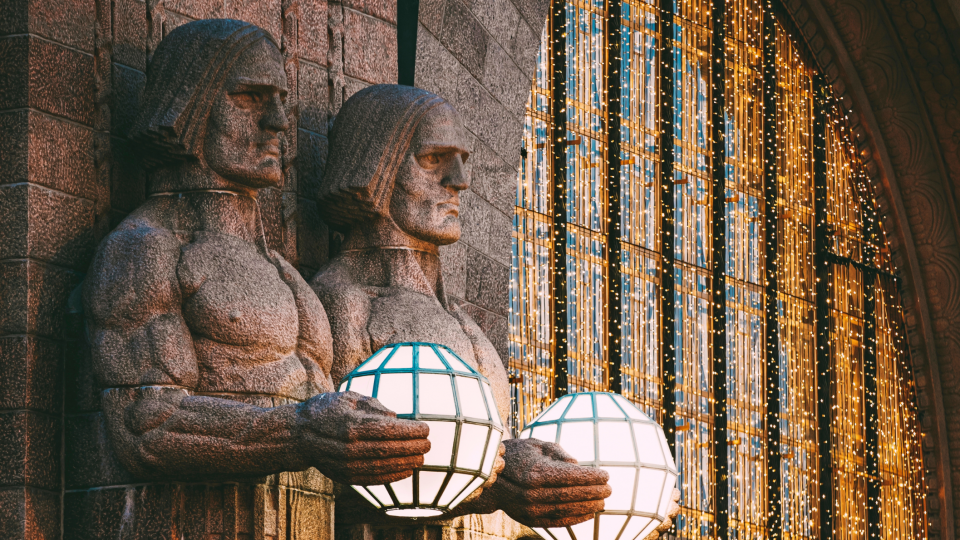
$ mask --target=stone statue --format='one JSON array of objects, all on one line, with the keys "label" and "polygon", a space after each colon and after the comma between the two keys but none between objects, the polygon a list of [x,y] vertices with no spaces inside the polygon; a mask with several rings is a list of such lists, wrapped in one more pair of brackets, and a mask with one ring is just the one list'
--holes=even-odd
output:
[{"label": "stone statue", "polygon": [[[396,85],[378,85],[361,90],[346,102],[335,119],[330,136],[330,153],[318,199],[325,221],[344,234],[341,251],[310,281],[329,314],[333,336],[333,379],[335,383],[383,345],[407,341],[424,341],[445,344],[490,380],[503,419],[508,418],[510,398],[507,373],[496,350],[473,320],[449,300],[444,292],[438,248],[460,239],[459,193],[471,185],[463,167],[469,155],[467,135],[456,111],[443,99],[424,90]],[[533,440],[505,439],[505,467],[480,495],[453,509],[456,514],[487,514],[499,509],[528,526],[564,526],[582,522],[604,507],[603,499],[611,494],[606,471],[580,466],[557,445]],[[353,503],[348,512],[338,498],[337,523],[380,519],[365,502]]]},{"label": "stone statue", "polygon": [[[426,424],[397,418],[375,400],[352,393],[334,393],[330,375],[333,353],[331,332],[323,306],[295,269],[265,244],[257,198],[259,189],[279,185],[282,179],[280,145],[283,132],[289,128],[284,105],[287,85],[278,44],[264,31],[248,23],[230,20],[203,20],[179,26],[164,39],[155,52],[132,138],[142,146],[149,169],[149,198],[100,244],[83,289],[84,308],[95,373],[102,388],[102,405],[110,442],[121,463],[138,479],[174,482],[250,482],[271,489],[285,483],[286,492],[314,490],[319,472],[336,481],[357,484],[382,484],[410,476],[429,449]],[[263,495],[273,508],[234,509],[255,516],[292,508],[274,493]],[[253,537],[270,536],[287,525],[279,523]],[[263,477],[283,471],[308,471],[298,475]],[[286,531],[300,539],[305,532]]]}]

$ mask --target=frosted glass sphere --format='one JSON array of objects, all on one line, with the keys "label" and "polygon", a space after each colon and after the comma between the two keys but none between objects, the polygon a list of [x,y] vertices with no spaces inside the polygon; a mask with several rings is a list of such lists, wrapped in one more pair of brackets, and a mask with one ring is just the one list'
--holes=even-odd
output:
[{"label": "frosted glass sphere", "polygon": [[582,465],[602,468],[608,472],[612,495],[605,500],[605,510],[583,523],[564,528],[533,529],[546,540],[641,540],[666,520],[678,474],[674,460],[661,427],[622,396],[609,393],[587,392],[567,395],[556,401],[522,431],[520,438],[531,438],[557,443]]},{"label": "frosted glass sphere", "polygon": [[383,347],[343,379],[338,390],[355,392],[378,399],[383,405],[396,413],[399,418],[420,420],[429,425],[431,449],[424,457],[424,465],[415,471],[412,477],[385,485],[351,486],[372,504],[389,515],[414,518],[438,516],[455,507],[484,483],[490,476],[504,431],[488,380],[462,360],[446,346],[428,343],[399,343]]}]

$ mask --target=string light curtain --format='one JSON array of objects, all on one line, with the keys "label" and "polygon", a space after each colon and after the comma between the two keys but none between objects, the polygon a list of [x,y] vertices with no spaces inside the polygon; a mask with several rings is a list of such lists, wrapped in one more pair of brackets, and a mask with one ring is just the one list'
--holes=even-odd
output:
[{"label": "string light curtain", "polygon": [[651,3],[627,1],[622,3],[621,53],[621,175],[622,271],[622,394],[635,403],[646,413],[659,421],[661,392],[659,283],[660,253],[659,223],[660,219],[659,163],[658,88],[658,57],[659,39],[656,6]]},{"label": "string light curtain", "polygon": [[521,164],[512,238],[512,259],[509,328],[510,378],[514,388],[511,419],[514,429],[531,421],[552,401],[554,376],[553,371],[553,331],[551,302],[552,274],[552,169],[551,165],[553,120],[550,114],[551,95],[550,80],[551,61],[547,38],[550,32],[545,32],[537,55],[533,89],[526,113]]},{"label": "string light curtain", "polygon": [[[869,538],[925,538],[922,467],[913,382],[895,279],[868,185],[840,109],[830,96],[791,22],[771,0],[554,0],[539,54],[522,145],[513,241],[510,328],[510,370],[515,434],[563,393],[617,390],[663,425],[677,459],[682,505],[672,535],[683,538]],[[619,94],[608,85],[619,78]]]},{"label": "string light curtain", "polygon": [[723,59],[725,99],[724,121],[725,165],[723,172],[724,187],[726,258],[724,271],[726,311],[726,353],[723,357],[726,375],[727,430],[729,479],[729,527],[747,538],[762,538],[766,522],[766,436],[764,428],[765,400],[765,372],[764,346],[765,324],[763,305],[763,169],[762,8],[759,0],[727,0],[725,54]]},{"label": "string light curtain", "polygon": [[779,355],[782,509],[783,538],[816,538],[818,530],[816,515],[818,507],[816,371],[815,334],[814,220],[814,94],[812,66],[781,24],[777,26],[777,45],[776,64],[778,84],[777,102],[778,156],[778,263],[780,340]]},{"label": "string light curtain", "polygon": [[608,144],[605,140],[607,105],[604,89],[605,68],[607,59],[606,26],[606,6],[604,0],[573,0],[566,3],[567,96],[566,103],[566,139],[560,143],[566,146],[567,192],[566,240],[568,353],[567,392],[571,393],[606,389],[607,380],[606,349],[607,327],[605,285],[607,271],[605,254],[608,248],[607,192],[605,177]]},{"label": "string light curtain", "polygon": [[711,13],[709,6],[686,0],[679,0],[672,4],[672,30],[663,46],[671,47],[673,91],[669,98],[669,111],[664,111],[673,123],[673,159],[672,192],[674,225],[664,224],[673,241],[674,306],[673,311],[675,367],[674,371],[675,423],[675,454],[680,474],[678,482],[685,496],[682,513],[677,520],[678,535],[689,537],[710,536],[714,526],[716,507],[714,499],[715,463],[711,445],[714,419],[713,363],[710,351],[712,271],[711,221],[712,166],[711,151]]}]

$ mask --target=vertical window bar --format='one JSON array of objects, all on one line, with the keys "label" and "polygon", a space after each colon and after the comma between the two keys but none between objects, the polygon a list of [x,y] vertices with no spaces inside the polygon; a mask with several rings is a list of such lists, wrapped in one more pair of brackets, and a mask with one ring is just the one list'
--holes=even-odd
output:
[{"label": "vertical window bar", "polygon": [[415,68],[419,9],[419,0],[397,0],[397,33],[398,55],[398,85],[415,86]]},{"label": "vertical window bar", "polygon": [[622,312],[623,308],[622,289],[622,269],[621,172],[623,155],[621,151],[621,70],[623,65],[621,56],[622,12],[622,0],[608,0],[607,6],[608,18],[606,71],[607,103],[608,179],[608,201],[607,302],[608,309],[607,330],[609,389],[616,393],[622,393]]},{"label": "vertical window bar", "polygon": [[814,82],[815,95],[814,124],[815,243],[816,263],[816,334],[815,341],[818,388],[818,407],[817,420],[818,442],[820,539],[828,539],[833,537],[833,470],[831,450],[831,368],[830,326],[829,285],[832,280],[832,264],[826,255],[828,244],[829,227],[827,221],[827,168],[826,139],[827,119],[826,87],[821,77],[817,76]]},{"label": "vertical window bar", "polygon": [[676,341],[675,238],[674,163],[675,157],[675,124],[674,95],[676,80],[674,50],[677,34],[675,23],[676,0],[658,0],[661,20],[660,81],[660,119],[661,211],[661,312],[662,393],[663,427],[671,450],[676,456]]},{"label": "vertical window bar", "polygon": [[568,338],[567,295],[567,199],[566,188],[567,170],[566,141],[567,133],[566,94],[567,72],[566,49],[566,0],[551,0],[550,33],[552,64],[551,115],[554,121],[551,127],[553,214],[553,313],[554,325],[553,354],[555,399],[565,395],[568,390]]},{"label": "vertical window bar", "polygon": [[726,212],[726,142],[725,138],[726,84],[725,50],[726,46],[726,0],[713,0],[712,21],[713,34],[711,55],[712,97],[712,177],[713,183],[712,212],[712,287],[713,291],[712,314],[712,332],[714,415],[713,435],[715,458],[715,491],[716,495],[715,534],[717,539],[724,540],[728,537],[729,495],[727,412],[727,303],[725,267],[727,263]]},{"label": "vertical window bar", "polygon": [[780,376],[778,256],[778,223],[780,218],[778,208],[778,170],[777,103],[778,89],[776,51],[777,24],[772,0],[765,0],[763,12],[763,105],[765,226],[765,314],[766,320],[765,337],[767,376],[766,385],[767,475],[768,494],[767,527],[769,538],[779,540],[782,534],[781,519],[781,497]]}]

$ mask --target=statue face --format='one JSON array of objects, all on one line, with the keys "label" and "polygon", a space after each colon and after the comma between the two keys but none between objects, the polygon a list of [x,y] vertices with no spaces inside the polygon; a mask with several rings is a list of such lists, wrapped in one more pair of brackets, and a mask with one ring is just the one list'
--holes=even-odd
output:
[{"label": "statue face", "polygon": [[248,187],[257,188],[279,185],[282,179],[279,134],[288,128],[285,106],[287,86],[281,53],[272,43],[263,39],[242,54],[233,65],[222,88],[222,93],[213,104],[208,120],[203,149],[203,157],[210,169],[226,179]]},{"label": "statue face", "polygon": [[397,174],[390,205],[390,215],[399,228],[415,238],[438,245],[454,243],[461,237],[461,227],[459,217],[459,193],[471,185],[464,168],[468,155],[466,135],[459,116],[451,106],[444,104],[430,110],[419,125],[411,142],[410,148]]}]

